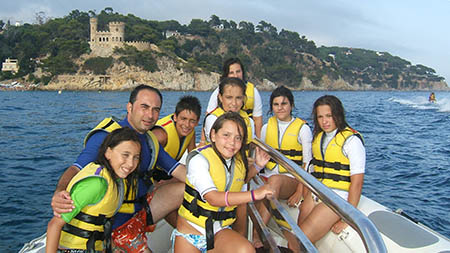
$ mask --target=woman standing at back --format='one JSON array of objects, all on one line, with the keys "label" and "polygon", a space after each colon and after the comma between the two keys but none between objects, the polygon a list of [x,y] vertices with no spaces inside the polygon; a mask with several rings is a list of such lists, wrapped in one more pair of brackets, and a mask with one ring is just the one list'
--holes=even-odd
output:
[{"label": "woman standing at back", "polygon": [[[314,104],[312,115],[314,119],[314,124],[312,148],[313,158],[311,162],[312,175],[328,187],[355,207],[359,204],[364,179],[366,154],[361,134],[349,126],[345,119],[344,109],[342,103],[337,97],[330,95],[325,95],[316,100]],[[298,222],[300,227],[308,238],[314,243],[321,239],[331,229],[334,233],[338,234],[348,226],[336,213],[309,192],[301,208],[300,216]]]},{"label": "woman standing at back", "polygon": [[241,79],[233,77],[227,77],[222,79],[219,85],[217,98],[218,102],[218,106],[213,110],[206,115],[204,123],[204,136],[206,137],[206,141],[210,143],[210,136],[209,136],[212,126],[217,118],[226,112],[234,112],[238,113],[244,120],[246,124],[246,129],[249,142],[253,138],[254,134],[254,122],[243,109],[246,100],[245,89],[245,84]]}]

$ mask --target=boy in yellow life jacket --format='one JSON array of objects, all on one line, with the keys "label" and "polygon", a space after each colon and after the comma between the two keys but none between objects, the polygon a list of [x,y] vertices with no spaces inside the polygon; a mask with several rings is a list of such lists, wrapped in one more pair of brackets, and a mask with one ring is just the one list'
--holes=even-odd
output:
[{"label": "boy in yellow life jacket", "polygon": [[[191,152],[196,146],[196,139],[195,128],[198,124],[201,113],[201,106],[199,101],[196,97],[190,96],[183,96],[178,102],[175,108],[175,112],[164,117],[158,120],[155,126],[152,130],[161,145],[168,154],[178,162],[186,151]],[[156,170],[152,173],[154,178],[157,182],[162,179],[168,179],[172,178],[160,170]]]}]

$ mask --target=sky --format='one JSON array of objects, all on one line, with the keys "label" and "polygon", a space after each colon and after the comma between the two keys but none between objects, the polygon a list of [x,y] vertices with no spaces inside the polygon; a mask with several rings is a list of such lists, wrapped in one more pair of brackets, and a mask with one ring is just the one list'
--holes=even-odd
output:
[{"label": "sky", "polygon": [[409,61],[413,64],[420,64],[433,68],[439,76],[443,76],[450,86],[450,0],[380,0],[376,1],[364,0],[322,0],[318,1],[308,0],[230,0],[226,1],[208,0],[166,0],[162,1],[142,0],[79,0],[75,1],[59,0],[20,0],[10,1],[2,0],[0,8],[0,19],[6,21],[10,19],[13,25],[17,21],[24,23],[35,23],[36,13],[42,11],[48,17],[55,18],[67,16],[74,9],[86,12],[92,10],[98,13],[107,7],[111,7],[114,11],[124,15],[131,14],[147,20],[176,20],[182,24],[189,24],[192,19],[198,19],[209,20],[212,15],[216,15],[221,19],[232,20],[238,23],[242,21],[252,22],[255,26],[262,20],[275,26],[279,32],[283,29],[296,32],[315,42],[317,46],[336,46],[360,48],[389,53]]}]

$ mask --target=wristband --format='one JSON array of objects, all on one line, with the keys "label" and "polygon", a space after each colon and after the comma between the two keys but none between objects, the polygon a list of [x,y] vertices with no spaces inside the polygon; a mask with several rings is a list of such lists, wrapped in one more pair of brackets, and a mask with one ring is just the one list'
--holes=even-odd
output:
[{"label": "wristband", "polygon": [[258,166],[255,162],[254,164],[254,167],[258,173],[259,172],[264,168]]},{"label": "wristband", "polygon": [[228,208],[230,206],[228,201],[228,197],[229,191],[226,191],[225,196],[225,203]]},{"label": "wristband", "polygon": [[251,190],[250,193],[251,193],[251,197],[253,202],[255,201],[254,190]]}]

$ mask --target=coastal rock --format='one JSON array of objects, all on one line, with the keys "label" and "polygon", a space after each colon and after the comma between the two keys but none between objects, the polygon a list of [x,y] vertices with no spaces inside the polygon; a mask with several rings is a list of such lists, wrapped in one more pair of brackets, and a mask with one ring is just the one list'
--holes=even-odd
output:
[{"label": "coastal rock", "polygon": [[149,72],[135,66],[128,66],[121,62],[114,63],[107,71],[107,75],[80,74],[68,75],[59,75],[53,78],[48,85],[39,87],[43,90],[128,90],[140,84],[147,84],[162,90],[194,90],[196,91],[211,90],[217,87],[220,75],[216,73],[195,73],[186,71],[180,67],[172,60],[167,57],[163,57],[158,60],[158,66],[161,71],[153,72]]}]

